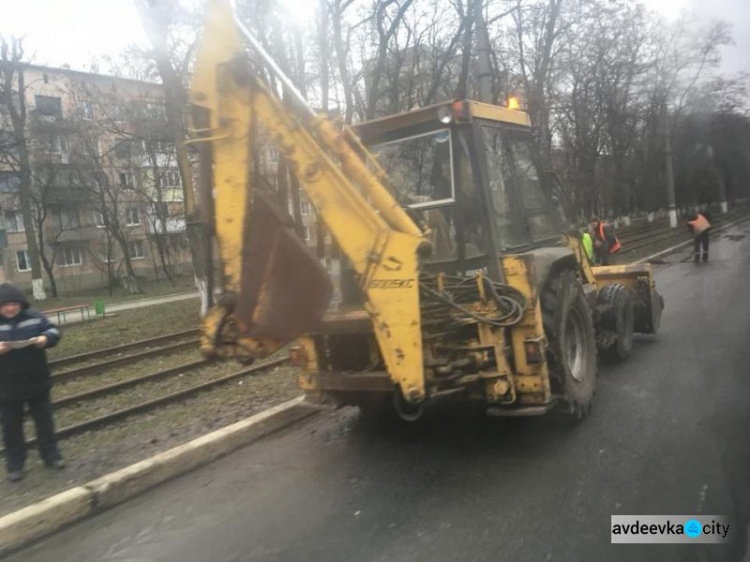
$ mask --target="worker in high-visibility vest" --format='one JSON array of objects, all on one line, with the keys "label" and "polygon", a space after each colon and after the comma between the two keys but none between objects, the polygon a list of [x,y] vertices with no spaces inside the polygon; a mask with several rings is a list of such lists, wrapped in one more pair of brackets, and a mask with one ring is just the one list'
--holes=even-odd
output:
[{"label": "worker in high-visibility vest", "polygon": [[690,230],[694,237],[694,250],[693,257],[696,264],[701,260],[701,246],[702,248],[702,262],[708,261],[709,255],[709,232],[711,227],[709,211],[701,211],[694,214],[691,219],[687,221],[688,230]]},{"label": "worker in high-visibility vest", "polygon": [[595,261],[594,246],[592,237],[588,231],[584,231],[581,236],[581,242],[585,255],[589,262],[593,264]]},{"label": "worker in high-visibility vest", "polygon": [[611,255],[617,253],[621,248],[621,244],[618,238],[615,234],[613,225],[607,223],[593,216],[589,224],[589,233],[593,241],[595,257],[598,263],[602,265],[608,265],[611,260]]}]

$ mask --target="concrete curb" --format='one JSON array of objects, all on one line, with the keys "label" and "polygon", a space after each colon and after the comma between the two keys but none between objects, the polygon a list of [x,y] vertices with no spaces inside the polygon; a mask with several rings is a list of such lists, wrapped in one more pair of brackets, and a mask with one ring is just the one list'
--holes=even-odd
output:
[{"label": "concrete curb", "polygon": [[[656,259],[664,255],[672,253],[685,246],[692,244],[694,240],[688,240],[654,254],[633,262],[634,265],[643,263],[653,259]],[[719,232],[750,219],[750,215],[744,217],[730,223],[717,228],[711,232]]]},{"label": "concrete curb", "polygon": [[147,459],[36,503],[0,518],[0,556],[56,531],[75,522],[113,506],[141,493],[154,486],[210,462],[258,439],[319,412],[317,408],[304,403],[304,397],[299,397]]}]

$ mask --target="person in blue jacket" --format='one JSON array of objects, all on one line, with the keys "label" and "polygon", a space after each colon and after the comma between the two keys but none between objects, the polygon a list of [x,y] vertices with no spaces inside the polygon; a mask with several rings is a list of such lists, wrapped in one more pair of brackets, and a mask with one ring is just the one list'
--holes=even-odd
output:
[{"label": "person in blue jacket", "polygon": [[61,336],[59,329],[40,312],[29,309],[29,304],[22,292],[12,284],[4,283],[0,285],[0,417],[2,425],[8,479],[14,483],[24,478],[24,468],[26,457],[26,445],[23,423],[24,406],[28,404],[28,410],[35,424],[39,451],[42,459],[49,468],[63,469],[65,465],[57,445],[50,397],[51,379],[44,349],[56,346]]}]

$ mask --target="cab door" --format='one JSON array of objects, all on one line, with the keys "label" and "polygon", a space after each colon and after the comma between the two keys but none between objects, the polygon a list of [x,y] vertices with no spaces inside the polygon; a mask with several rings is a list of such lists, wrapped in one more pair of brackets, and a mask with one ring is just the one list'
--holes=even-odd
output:
[{"label": "cab door", "polygon": [[486,181],[487,203],[491,216],[490,220],[496,245],[500,253],[518,253],[548,243],[556,242],[561,232],[561,224],[539,164],[533,138],[530,131],[502,125],[487,121],[479,121],[476,135],[484,160],[482,165]]}]

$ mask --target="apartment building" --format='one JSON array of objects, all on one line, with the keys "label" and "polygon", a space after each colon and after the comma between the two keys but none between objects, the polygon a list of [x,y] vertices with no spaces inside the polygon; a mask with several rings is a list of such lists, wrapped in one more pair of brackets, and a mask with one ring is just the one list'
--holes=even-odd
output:
[{"label": "apartment building", "polygon": [[14,69],[14,104],[26,107],[25,132],[32,186],[32,224],[24,224],[18,194],[21,170],[19,151],[8,109],[0,102],[0,278],[24,286],[31,285],[31,265],[24,230],[34,228],[40,244],[46,286],[54,282],[62,293],[140,277],[153,277],[190,271],[190,258],[183,215],[182,192],[174,148],[169,141],[162,87],[158,84],[35,65],[22,65]]}]

